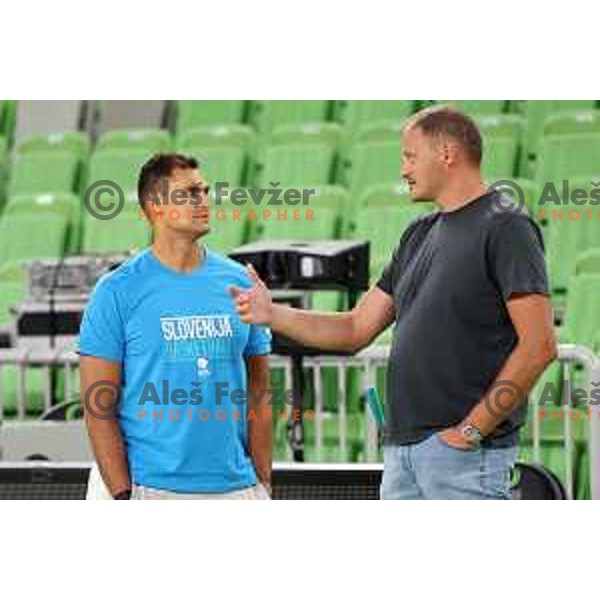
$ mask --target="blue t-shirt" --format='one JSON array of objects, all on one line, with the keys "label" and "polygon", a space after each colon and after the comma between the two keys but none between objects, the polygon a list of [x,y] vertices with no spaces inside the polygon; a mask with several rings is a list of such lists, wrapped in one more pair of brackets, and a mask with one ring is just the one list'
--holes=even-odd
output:
[{"label": "blue t-shirt", "polygon": [[126,446],[133,483],[159,489],[183,492],[226,492],[254,485],[256,477],[248,450],[246,357],[271,353],[271,335],[268,328],[241,323],[227,286],[252,287],[251,281],[242,265],[206,249],[204,261],[194,273],[182,274],[163,266],[149,247],[99,279],[86,308],[80,330],[79,353],[122,363],[123,402],[119,409],[119,421]]}]

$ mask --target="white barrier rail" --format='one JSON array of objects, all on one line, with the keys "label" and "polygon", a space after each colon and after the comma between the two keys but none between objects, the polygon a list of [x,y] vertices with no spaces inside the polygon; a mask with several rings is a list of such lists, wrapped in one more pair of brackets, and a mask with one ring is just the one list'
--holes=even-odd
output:
[{"label": "white barrier rail", "polygon": [[[304,371],[312,373],[312,386],[315,402],[314,411],[315,451],[317,455],[323,450],[323,422],[326,415],[322,375],[324,368],[332,367],[337,370],[337,393],[335,418],[337,418],[338,448],[340,455],[345,455],[348,443],[348,409],[347,405],[349,368],[355,368],[360,379],[359,392],[376,385],[377,369],[386,367],[389,347],[374,345],[353,356],[312,356],[303,358]],[[60,348],[55,351],[29,351],[9,349],[0,349],[0,422],[3,418],[6,394],[4,375],[5,365],[15,365],[17,369],[16,404],[16,420],[26,419],[27,368],[34,366],[44,370],[44,409],[50,409],[52,404],[51,368],[64,368],[64,382],[63,399],[65,403],[73,400],[79,388],[73,380],[80,357],[70,349]],[[563,395],[570,399],[563,407],[569,409],[571,405],[570,391],[573,384],[571,366],[577,363],[585,368],[587,390],[591,389],[593,382],[600,382],[600,361],[588,348],[572,345],[560,345],[558,358],[565,371]],[[588,444],[592,498],[600,500],[600,406],[590,404]],[[569,498],[574,498],[574,440],[572,423],[569,417],[562,420],[565,473],[564,477]],[[378,462],[378,435],[377,426],[368,409],[364,409],[364,461],[372,463]],[[532,446],[534,462],[541,462],[542,446],[539,416],[536,403],[531,404],[529,414],[533,441]],[[284,386],[286,390],[293,389],[291,358],[273,355],[271,359],[272,369],[282,368],[284,372]]]}]

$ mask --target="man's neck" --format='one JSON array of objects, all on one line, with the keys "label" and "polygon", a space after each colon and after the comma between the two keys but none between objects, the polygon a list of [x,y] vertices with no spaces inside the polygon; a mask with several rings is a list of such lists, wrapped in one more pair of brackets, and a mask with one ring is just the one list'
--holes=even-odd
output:
[{"label": "man's neck", "polygon": [[453,212],[469,204],[485,194],[487,190],[486,186],[479,176],[477,176],[456,181],[445,188],[443,192],[435,199],[436,203],[442,212]]},{"label": "man's neck", "polygon": [[168,235],[155,235],[155,239],[152,245],[152,250],[157,259],[164,265],[176,271],[184,274],[192,272],[199,268],[204,259],[205,253],[203,246],[194,239],[186,237],[175,237]]}]

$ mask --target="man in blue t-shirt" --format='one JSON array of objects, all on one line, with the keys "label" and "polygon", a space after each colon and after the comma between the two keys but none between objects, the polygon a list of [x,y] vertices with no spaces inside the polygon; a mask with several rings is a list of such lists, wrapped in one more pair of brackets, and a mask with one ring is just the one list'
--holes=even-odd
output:
[{"label": "man in blue t-shirt", "polygon": [[97,464],[90,477],[89,498],[99,489],[116,499],[221,497],[232,498],[267,498],[270,491],[272,422],[268,394],[268,355],[272,346],[268,328],[241,323],[227,290],[228,285],[251,287],[244,267],[212,251],[197,241],[211,230],[208,221],[208,187],[194,159],[178,155],[156,155],[142,167],[138,184],[139,202],[153,228],[153,246],[145,249],[99,280],[87,306],[80,329],[81,381],[87,427]]}]

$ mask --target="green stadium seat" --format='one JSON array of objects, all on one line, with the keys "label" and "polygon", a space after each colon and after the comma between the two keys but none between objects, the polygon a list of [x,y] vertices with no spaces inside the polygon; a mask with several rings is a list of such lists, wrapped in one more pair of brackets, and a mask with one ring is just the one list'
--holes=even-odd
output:
[{"label": "green stadium seat", "polygon": [[322,144],[337,148],[343,143],[345,135],[344,131],[340,125],[336,123],[308,123],[297,125],[284,125],[276,127],[270,132],[261,138],[261,144],[265,146],[288,145]]},{"label": "green stadium seat", "polygon": [[547,117],[544,122],[543,135],[570,135],[584,133],[600,133],[600,110],[586,110],[582,111],[561,113]]},{"label": "green stadium seat", "polygon": [[82,249],[86,253],[109,253],[132,252],[141,250],[149,245],[151,232],[150,225],[145,218],[140,218],[139,205],[133,202],[128,202],[120,213],[115,217],[109,220],[100,220],[86,213],[84,220]]},{"label": "green stadium seat", "polygon": [[235,249],[243,245],[246,241],[247,225],[245,221],[233,221],[231,211],[226,211],[226,218],[220,221],[215,219],[211,220],[211,230],[207,237],[202,240],[213,250],[222,254],[227,255]]},{"label": "green stadium seat", "polygon": [[354,144],[373,142],[377,143],[386,142],[390,143],[401,144],[402,134],[407,120],[382,120],[384,121],[370,122],[350,133],[353,134],[348,141]]},{"label": "green stadium seat", "polygon": [[103,180],[111,181],[117,183],[123,191],[126,196],[137,195],[137,186],[140,169],[151,156],[151,153],[143,149],[122,150],[124,149],[106,149],[94,153],[91,157],[88,178],[88,185]]},{"label": "green stadium seat", "polygon": [[376,185],[398,183],[402,182],[401,171],[402,158],[400,140],[393,142],[371,142],[359,143],[353,146],[350,152],[349,160],[344,162],[342,176],[343,180],[350,189],[353,198],[357,198],[365,192],[369,186]]},{"label": "green stadium seat", "polygon": [[268,132],[281,125],[289,125],[294,126],[309,123],[325,122],[330,120],[332,109],[332,102],[325,100],[266,100],[264,101],[252,101],[250,110],[251,120],[259,131]]},{"label": "green stadium seat", "polygon": [[218,125],[201,127],[185,131],[180,136],[177,145],[179,151],[185,154],[190,149],[194,149],[217,146],[220,147],[227,147],[232,146],[249,150],[253,148],[255,143],[255,132],[250,126],[239,124],[233,124],[229,125]]},{"label": "green stadium seat", "polygon": [[531,216],[538,222],[543,222],[543,219],[540,219],[539,206],[539,189],[537,183],[533,180],[516,178],[512,180],[522,189],[524,196],[524,207]]},{"label": "green stadium seat", "polygon": [[335,238],[339,222],[339,213],[334,207],[323,207],[313,210],[314,219],[310,221],[305,219],[303,214],[299,220],[293,220],[293,207],[287,208],[286,219],[275,219],[277,209],[285,210],[279,207],[274,207],[272,211],[274,215],[266,220],[259,221],[257,228],[258,239],[275,240],[290,240],[321,241]]},{"label": "green stadium seat", "polygon": [[337,211],[341,218],[349,205],[349,198],[348,191],[340,185],[326,185],[313,188],[314,192],[310,197],[308,206],[317,210],[320,208],[331,208]]},{"label": "green stadium seat", "polygon": [[[448,101],[441,101],[442,104],[449,104],[472,116],[477,115],[497,115],[506,112],[507,106],[507,101],[503,100],[450,100]],[[438,105],[440,102],[436,102]]]},{"label": "green stadium seat", "polygon": [[223,254],[228,254],[234,249],[246,243],[249,239],[251,222],[247,219],[249,208],[247,205],[243,206],[238,206],[232,203],[226,197],[221,200],[221,204],[217,204],[213,201],[210,208],[210,232],[204,240],[210,248]]},{"label": "green stadium seat", "polygon": [[434,208],[434,203],[418,203],[414,202],[410,194],[408,185],[403,181],[398,183],[386,183],[379,185],[370,186],[358,199],[357,207],[359,209],[365,206],[377,206],[386,205],[396,209],[411,208],[415,206],[421,206],[425,212]]},{"label": "green stadium seat", "polygon": [[[267,187],[270,181],[280,180],[286,187],[291,188],[299,182],[312,183],[312,185],[325,185],[330,183],[336,178],[338,153],[345,141],[344,130],[336,123],[310,123],[301,125],[286,125],[277,127],[272,131],[262,136],[258,141],[256,159],[249,174],[249,180],[262,187]],[[276,173],[282,173],[283,179],[271,177],[267,174],[261,180],[264,161],[268,161],[270,168],[276,169]],[[313,161],[309,158],[313,147],[317,155]],[[294,166],[294,161],[299,163]],[[306,178],[302,175],[306,172]]]},{"label": "green stadium seat", "polygon": [[515,175],[518,164],[518,157],[519,147],[517,138],[494,138],[484,141],[484,148],[482,162],[482,170],[484,174],[492,173],[501,174],[503,178],[508,178],[512,179]]},{"label": "green stadium seat", "polygon": [[600,242],[599,245],[584,251],[577,255],[575,263],[575,275],[588,274],[596,274],[600,275]]},{"label": "green stadium seat", "polygon": [[39,194],[57,194],[68,193],[76,191],[79,182],[80,172],[79,160],[70,153],[55,151],[57,152],[39,152],[28,154],[18,155],[14,158],[8,190],[8,196]]},{"label": "green stadium seat", "polygon": [[[338,186],[323,186],[314,188],[315,193],[310,196],[308,205],[289,206],[285,205],[274,207],[263,207],[272,211],[272,216],[265,220],[258,221],[254,230],[254,239],[301,240],[326,240],[339,238],[345,209],[348,203],[348,196],[346,190]],[[295,208],[302,208],[298,214],[299,220],[294,220],[294,212]],[[312,220],[308,219],[305,213],[307,209],[312,211]],[[277,219],[278,209],[286,218]]]},{"label": "green stadium seat", "polygon": [[[58,212],[48,211],[34,214],[24,213],[5,214],[0,220],[0,266],[10,262],[44,258],[53,258],[57,259],[63,256],[68,228],[69,220],[65,215]],[[43,231],[43,235],[38,235],[39,231]]]},{"label": "green stadium seat", "polygon": [[16,148],[16,153],[21,154],[57,152],[69,153],[81,160],[86,160],[90,150],[90,142],[86,133],[75,131],[69,131],[46,134],[33,134],[20,140]]},{"label": "green stadium seat", "polygon": [[[228,188],[237,188],[242,186],[246,177],[247,163],[247,153],[243,147],[233,146],[207,146],[200,148],[187,148],[186,154],[192,156],[198,161],[200,174],[206,178],[212,187],[213,194],[217,192],[215,188],[217,181],[226,184]],[[223,193],[227,189],[223,188]]]},{"label": "green stadium seat", "polygon": [[137,150],[146,150],[149,154],[158,153],[165,153],[171,151],[172,147],[172,141],[168,132],[163,130],[155,129],[135,129],[133,130],[120,130],[108,131],[103,134],[98,141],[96,147],[96,151],[108,149]]},{"label": "green stadium seat", "polygon": [[176,130],[178,135],[187,130],[208,125],[218,125],[240,123],[245,122],[247,107],[247,101],[239,100],[212,101],[213,100],[177,101],[177,123]]},{"label": "green stadium seat", "polygon": [[596,341],[597,332],[600,331],[600,311],[598,311],[596,299],[600,296],[600,274],[581,274],[572,278],[569,282],[564,323],[560,333],[560,342],[581,345],[593,348]]},{"label": "green stadium seat", "polygon": [[[575,273],[576,258],[583,252],[589,249],[600,246],[600,233],[597,223],[593,220],[588,220],[586,213],[576,213],[580,215],[579,220],[571,220],[568,213],[573,207],[563,207],[556,209],[544,207],[548,214],[548,222],[544,229],[544,234],[552,293],[563,294],[567,293],[570,279]],[[558,218],[561,210],[562,210],[562,220]],[[558,211],[554,215],[553,210]]]},{"label": "green stadium seat", "polygon": [[21,214],[38,215],[42,222],[45,214],[52,213],[58,213],[62,215],[67,219],[68,225],[66,250],[70,252],[75,252],[78,250],[80,238],[80,225],[82,210],[82,204],[79,198],[73,194],[43,194],[24,196],[15,196],[8,199],[5,209],[5,214]]},{"label": "green stadium seat", "polygon": [[485,175],[492,174],[506,178],[513,178],[517,171],[520,145],[523,129],[523,119],[517,115],[484,115],[476,118],[483,140],[483,153],[482,168]]},{"label": "green stadium seat", "polygon": [[354,239],[366,240],[370,242],[370,254],[371,274],[389,261],[395,248],[396,248],[403,233],[413,221],[429,211],[429,207],[424,205],[415,205],[403,208],[384,204],[382,205],[372,205],[361,208],[356,215],[356,221],[347,233]]},{"label": "green stadium seat", "polygon": [[[589,221],[591,215],[592,221],[596,219],[597,206],[591,203],[600,201],[600,190],[595,187],[592,182],[600,180],[600,175],[589,175],[582,177],[570,177],[566,184],[564,180],[537,183],[536,199],[531,207],[531,214],[538,213],[538,220],[546,226],[550,226],[550,222],[558,219],[562,210],[563,218],[568,218],[571,213],[573,221],[579,216],[580,221]],[[583,190],[585,193],[584,198],[572,202],[576,190]],[[583,195],[578,191],[576,195]],[[600,244],[600,235],[597,240]]]},{"label": "green stadium seat", "polygon": [[600,156],[600,133],[566,135],[565,134],[544,136],[542,140],[536,179],[541,182],[552,181],[556,182],[575,177],[592,175],[598,173],[598,156]]},{"label": "green stadium seat", "polygon": [[271,188],[271,182],[284,189],[294,188],[299,182],[303,182],[310,187],[329,184],[333,182],[335,171],[336,150],[332,145],[319,142],[310,142],[310,143],[288,144],[278,144],[263,148],[254,169],[254,180],[256,188]]},{"label": "green stadium seat", "polygon": [[335,106],[335,118],[344,124],[348,131],[355,131],[367,124],[385,120],[394,121],[401,121],[413,113],[416,109],[417,105],[416,101],[408,100],[338,100]]},{"label": "green stadium seat", "polygon": [[571,100],[567,101],[549,100],[536,100],[522,102],[521,110],[525,117],[526,121],[526,128],[523,142],[525,151],[522,154],[522,159],[521,172],[526,176],[532,176],[534,161],[540,150],[540,145],[546,119],[551,116],[566,112],[593,110],[596,104],[596,100]]},{"label": "green stadium seat", "polygon": [[14,196],[8,199],[5,209],[5,214],[18,214],[22,213],[33,214],[52,212],[57,212],[62,214],[68,219],[73,219],[80,213],[81,205],[79,198],[73,194],[67,194],[58,195],[48,194],[27,195],[21,196]]}]

